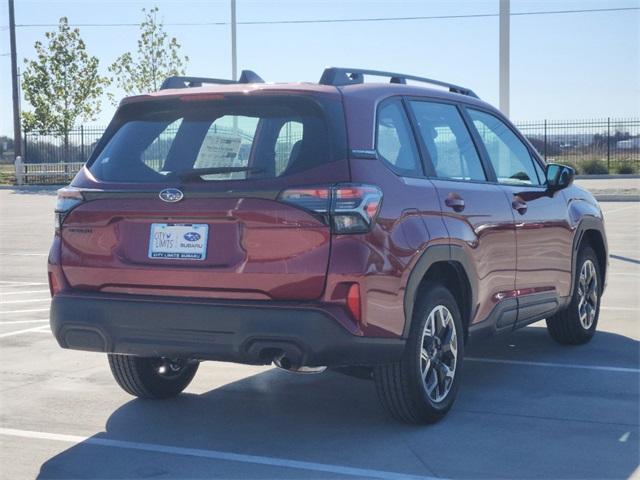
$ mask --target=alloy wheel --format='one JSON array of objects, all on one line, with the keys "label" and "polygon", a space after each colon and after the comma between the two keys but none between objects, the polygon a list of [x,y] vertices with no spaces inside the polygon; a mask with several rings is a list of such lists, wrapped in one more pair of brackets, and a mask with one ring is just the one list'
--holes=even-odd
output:
[{"label": "alloy wheel", "polygon": [[447,395],[453,384],[457,362],[457,334],[454,319],[448,308],[443,305],[436,305],[429,314],[422,335],[420,364],[423,383],[428,396],[435,403],[441,402]]},{"label": "alloy wheel", "polygon": [[587,330],[591,328],[596,316],[598,301],[598,281],[596,268],[592,260],[587,259],[581,267],[578,284],[578,298],[579,296],[578,309],[579,319],[583,328]]}]

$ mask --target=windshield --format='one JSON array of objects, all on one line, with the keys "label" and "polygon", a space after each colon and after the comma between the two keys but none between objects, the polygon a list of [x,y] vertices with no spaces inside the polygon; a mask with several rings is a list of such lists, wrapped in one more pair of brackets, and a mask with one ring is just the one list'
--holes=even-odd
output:
[{"label": "windshield", "polygon": [[272,97],[268,98],[244,98],[190,102],[176,100],[129,105],[116,120],[88,166],[93,175],[102,181],[156,183],[172,180],[200,182],[228,180],[242,180],[272,178],[300,173],[344,156],[343,132],[332,135],[322,107],[311,99],[290,97]]}]

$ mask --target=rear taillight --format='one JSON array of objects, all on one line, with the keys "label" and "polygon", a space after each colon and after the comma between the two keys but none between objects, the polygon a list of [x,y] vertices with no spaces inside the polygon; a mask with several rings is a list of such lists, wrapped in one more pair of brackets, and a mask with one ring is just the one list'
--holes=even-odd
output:
[{"label": "rear taillight", "polygon": [[370,185],[354,184],[340,184],[333,186],[325,186],[294,188],[283,191],[279,197],[280,201],[290,203],[326,217],[331,225],[333,232],[342,234],[351,233],[363,233],[369,231],[379,211],[382,199],[382,192],[378,187]]},{"label": "rear taillight", "polygon": [[57,191],[57,200],[55,210],[55,219],[54,217],[56,231],[59,231],[67,214],[78,205],[84,201],[84,198],[81,190],[74,187],[65,187]]}]

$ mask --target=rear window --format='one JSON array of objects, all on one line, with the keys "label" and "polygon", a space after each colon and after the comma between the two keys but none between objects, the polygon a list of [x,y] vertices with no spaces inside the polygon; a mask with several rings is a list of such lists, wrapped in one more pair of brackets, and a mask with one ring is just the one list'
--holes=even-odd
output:
[{"label": "rear window", "polygon": [[97,179],[110,182],[161,183],[167,181],[197,182],[275,178],[300,173],[329,162],[346,158],[346,139],[341,105],[337,102],[319,102],[308,97],[245,97],[206,101],[183,101],[176,99],[125,105],[119,112],[88,164],[88,168]]}]

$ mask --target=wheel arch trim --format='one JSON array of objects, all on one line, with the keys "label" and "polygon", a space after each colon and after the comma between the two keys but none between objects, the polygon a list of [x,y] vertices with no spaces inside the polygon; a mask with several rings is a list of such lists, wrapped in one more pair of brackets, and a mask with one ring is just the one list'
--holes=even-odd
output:
[{"label": "wheel arch trim", "polygon": [[[588,216],[583,218],[577,226],[574,236],[572,252],[572,267],[571,286],[569,298],[572,298],[575,289],[578,254],[580,248],[586,236],[591,232],[595,232],[599,237],[602,243],[602,247],[604,251],[595,253],[602,254],[605,260],[604,265],[600,265],[602,279],[601,283],[603,292],[606,284],[606,275],[608,271],[608,261],[609,257],[607,240],[602,219],[596,217]],[[593,245],[594,249],[598,249],[598,245]]]},{"label": "wheel arch trim", "polygon": [[[477,303],[477,277],[475,269],[469,256],[461,246],[453,245],[433,245],[426,248],[417,261],[410,274],[406,285],[404,299],[404,311],[405,321],[402,336],[402,338],[407,338],[409,334],[413,318],[413,312],[416,301],[419,288],[422,282],[430,268],[437,263],[446,262],[458,264],[467,278],[470,290],[470,296],[469,300],[470,304],[469,312],[470,320],[474,314],[474,307]],[[456,292],[451,292],[455,295]]]}]

